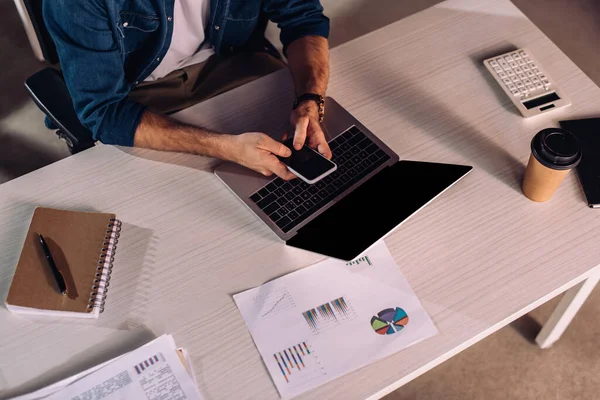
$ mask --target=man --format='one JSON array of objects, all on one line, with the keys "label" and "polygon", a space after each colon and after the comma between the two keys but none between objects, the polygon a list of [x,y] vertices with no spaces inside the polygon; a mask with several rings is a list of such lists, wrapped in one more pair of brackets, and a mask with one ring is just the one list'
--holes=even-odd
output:
[{"label": "man", "polygon": [[44,20],[57,48],[62,70],[79,119],[103,143],[191,153],[214,157],[238,163],[268,176],[275,174],[287,180],[294,177],[276,156],[289,157],[291,150],[263,133],[250,132],[239,135],[220,134],[174,121],[165,115],[281,68],[284,64],[265,50],[263,16],[278,24],[298,98],[290,117],[294,130],[294,148],[299,149],[305,142],[328,158],[332,155],[320,126],[320,97],[325,95],[329,74],[328,42],[329,22],[318,0],[45,0],[44,5]]}]

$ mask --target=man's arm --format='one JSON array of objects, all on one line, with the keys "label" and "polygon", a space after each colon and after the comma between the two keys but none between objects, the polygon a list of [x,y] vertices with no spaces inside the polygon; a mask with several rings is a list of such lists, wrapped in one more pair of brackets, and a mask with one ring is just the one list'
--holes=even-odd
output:
[{"label": "man's arm", "polygon": [[170,118],[146,111],[142,117],[135,132],[134,141],[134,146],[165,151],[177,151],[218,158],[245,166],[267,176],[275,174],[286,180],[292,179],[295,177],[276,156],[287,157],[291,156],[291,150],[263,133],[251,132],[238,135],[229,135],[212,132],[205,129],[181,123]]},{"label": "man's arm", "polygon": [[[289,45],[287,51],[289,68],[293,77],[296,95],[299,96],[305,93],[314,93],[325,96],[329,78],[329,52],[327,39],[320,36],[306,36],[296,40]],[[318,105],[313,101],[305,101],[292,111],[290,121],[295,128],[294,137],[294,148],[298,150],[302,148],[308,136],[308,145],[312,148],[316,149],[327,158],[331,158],[332,154],[319,122],[319,114]]]}]

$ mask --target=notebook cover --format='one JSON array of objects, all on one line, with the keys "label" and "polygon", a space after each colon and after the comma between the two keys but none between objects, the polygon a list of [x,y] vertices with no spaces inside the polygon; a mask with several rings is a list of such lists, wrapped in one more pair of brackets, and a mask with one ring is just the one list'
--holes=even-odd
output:
[{"label": "notebook cover", "polygon": [[[115,214],[87,212],[79,212],[36,207],[7,297],[6,303],[11,305],[46,310],[65,311],[87,313],[92,312],[93,308],[88,308],[95,277],[110,219],[115,218]],[[61,295],[39,244],[38,233],[43,235],[56,264],[63,274],[68,288],[68,295]]]},{"label": "notebook cover", "polygon": [[577,167],[577,172],[581,183],[589,206],[594,207],[600,206],[600,118],[588,119],[565,121],[560,122],[561,127],[573,133],[579,139],[582,149],[582,159],[580,163]]}]

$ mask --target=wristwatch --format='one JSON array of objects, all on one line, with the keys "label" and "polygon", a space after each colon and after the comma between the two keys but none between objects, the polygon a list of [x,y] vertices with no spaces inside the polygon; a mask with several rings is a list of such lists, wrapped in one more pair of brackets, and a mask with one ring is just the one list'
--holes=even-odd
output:
[{"label": "wristwatch", "polygon": [[306,93],[299,96],[295,101],[293,107],[294,111],[302,102],[307,101],[314,101],[318,104],[319,119],[319,123],[323,122],[324,116],[324,111],[325,101],[324,97],[318,94],[312,93]]}]

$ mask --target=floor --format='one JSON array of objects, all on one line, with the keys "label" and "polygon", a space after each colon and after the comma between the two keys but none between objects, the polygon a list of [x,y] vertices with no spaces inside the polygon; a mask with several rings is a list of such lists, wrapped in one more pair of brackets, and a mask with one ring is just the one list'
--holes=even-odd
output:
[{"label": "floor", "polygon": [[[597,344],[600,331],[600,291],[596,290],[577,316],[561,340],[548,350],[540,350],[532,342],[542,323],[547,319],[558,299],[554,299],[388,396],[386,400],[473,399],[596,399],[600,390],[600,348]],[[0,25],[0,57],[6,61],[0,80],[0,144],[0,183],[4,182],[68,156],[65,145],[44,127],[42,115],[28,98],[23,85],[23,80],[44,65],[34,59],[12,1],[0,1],[0,13],[4,22]],[[598,43],[600,36],[600,2],[593,0],[512,0],[516,5],[598,84],[600,84],[600,52],[590,51],[592,43]],[[326,13],[332,20],[331,47],[335,46],[405,17],[439,2],[434,0],[322,0]],[[277,37],[277,31],[271,26],[267,35],[275,42]]]}]

